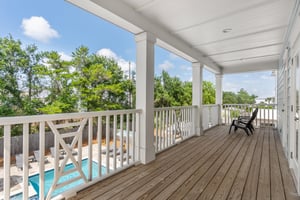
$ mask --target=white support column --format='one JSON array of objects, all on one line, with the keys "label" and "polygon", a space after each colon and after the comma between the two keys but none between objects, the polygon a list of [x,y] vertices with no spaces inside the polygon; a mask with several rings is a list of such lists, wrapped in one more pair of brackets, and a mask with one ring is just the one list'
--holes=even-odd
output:
[{"label": "white support column", "polygon": [[135,36],[136,44],[136,53],[137,51],[136,59],[136,109],[142,109],[142,113],[140,117],[140,147],[139,145],[140,159],[141,163],[145,164],[150,162],[155,159],[154,137],[154,45],[157,39],[150,33],[144,32]]},{"label": "white support column", "polygon": [[197,62],[198,63],[192,63],[192,76],[193,74],[192,81],[192,104],[197,106],[198,109],[197,110],[194,116],[195,116],[195,131],[198,136],[203,134],[202,117],[202,90],[203,70],[203,66],[202,64]]},{"label": "white support column", "polygon": [[218,119],[218,124],[221,125],[222,123],[222,115],[221,117],[222,109],[223,100],[222,102],[223,95],[222,86],[223,75],[221,74],[215,74],[216,82],[216,104],[217,104],[219,108],[218,111],[219,111],[218,114],[219,114]]}]

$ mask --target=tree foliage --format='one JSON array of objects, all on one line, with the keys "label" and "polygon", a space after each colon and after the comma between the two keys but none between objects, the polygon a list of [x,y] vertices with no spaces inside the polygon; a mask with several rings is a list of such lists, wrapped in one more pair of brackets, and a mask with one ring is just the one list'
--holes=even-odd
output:
[{"label": "tree foliage", "polygon": [[185,82],[181,81],[178,77],[172,77],[165,71],[164,70],[160,76],[156,76],[154,82],[154,106],[157,107],[165,107],[178,106],[182,106],[191,105],[192,101],[192,84],[189,82]]},{"label": "tree foliage", "polygon": [[[154,86],[155,87],[154,94],[154,106],[157,107],[183,106],[192,105],[192,82],[188,81],[182,81],[177,77],[172,77],[164,70],[161,75],[155,77]],[[215,104],[215,87],[212,82],[207,81],[203,81],[203,104]]]},{"label": "tree foliage", "polygon": [[132,100],[128,98],[129,94],[134,97],[135,93],[134,80],[124,76],[123,71],[114,60],[94,54],[90,54],[87,47],[81,46],[72,53],[73,59],[70,61],[63,60],[58,52],[54,51],[42,52],[38,52],[37,48],[34,44],[23,48],[20,40],[14,40],[11,36],[0,38],[0,116],[23,115],[63,113],[82,111],[109,110],[128,108],[132,108]]},{"label": "tree foliage", "polygon": [[239,92],[236,94],[232,92],[228,92],[224,91],[223,94],[223,104],[255,104],[256,101],[254,100],[258,97],[252,94],[251,96],[245,89],[241,88]]},{"label": "tree foliage", "polygon": [[[21,42],[12,38],[12,35],[4,38],[0,38],[0,104],[0,115],[5,116],[17,115],[24,114],[36,114],[30,107],[30,103],[35,102],[34,98],[33,100],[34,92],[33,83],[38,80],[32,75],[35,65],[33,58],[31,53],[36,51],[35,47],[30,46],[24,51],[21,46]],[[29,92],[31,96],[29,98]]]},{"label": "tree foliage", "polygon": [[203,104],[215,104],[216,91],[215,87],[212,82],[207,81],[203,81],[202,85],[203,89],[202,87],[203,95],[203,99],[202,97]]},{"label": "tree foliage", "polygon": [[[133,108],[135,104],[135,75],[133,71],[129,76],[125,75],[115,60],[100,56],[96,54],[90,53],[88,47],[82,46],[78,47],[72,54],[72,61],[67,61],[63,60],[58,52],[54,51],[39,52],[35,45],[29,45],[24,48],[19,40],[14,40],[11,35],[0,39],[0,116],[23,115],[62,113],[86,111],[111,110]],[[182,81],[177,77],[172,77],[164,70],[161,75],[155,77],[154,82],[154,106],[159,107],[182,106],[192,105],[192,83],[188,81]],[[228,92],[223,92],[223,103],[254,103],[256,96],[248,94],[243,88],[238,93]],[[214,104],[216,91],[213,83],[207,81],[203,81],[203,104]]]}]

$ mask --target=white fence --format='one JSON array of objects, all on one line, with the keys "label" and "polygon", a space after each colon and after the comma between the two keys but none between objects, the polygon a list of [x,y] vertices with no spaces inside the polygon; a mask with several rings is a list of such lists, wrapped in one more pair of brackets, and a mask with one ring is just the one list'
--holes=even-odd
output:
[{"label": "white fence", "polygon": [[[138,151],[139,143],[139,121],[141,110],[125,110],[121,111],[111,111],[80,113],[32,116],[12,117],[8,117],[0,118],[0,127],[4,133],[4,152],[2,174],[3,185],[2,198],[9,199],[14,195],[27,200],[32,194],[41,199],[48,199],[52,198],[55,191],[79,180],[83,182],[70,188],[73,191],[67,190],[63,192],[56,197],[66,196],[69,193],[73,193],[99,180],[136,163],[139,159]],[[20,126],[23,137],[23,152],[17,156],[21,158],[21,162],[11,163],[14,159],[11,155],[11,132],[15,126]],[[39,164],[30,163],[29,159],[34,160],[32,154],[29,150],[29,129],[34,125],[39,133],[39,149],[35,154]],[[19,188],[22,188],[21,193],[17,193],[11,186],[11,171],[15,171],[16,166],[23,169],[16,172],[23,178]],[[45,131],[51,131],[54,135],[54,152],[52,156],[44,154],[48,151],[45,147]],[[31,176],[29,168],[30,164],[37,166],[39,178],[37,183],[38,187],[38,191],[34,192],[34,184],[30,179]],[[49,165],[54,174],[53,181],[49,188],[45,183],[47,178],[44,174],[48,173]],[[82,144],[82,134],[85,127],[88,131],[88,140],[87,144]],[[73,178],[63,181],[59,178],[68,176]],[[83,170],[83,160],[88,161]],[[45,159],[52,162],[45,163]]]},{"label": "white fence", "polygon": [[185,107],[179,107],[157,108],[154,109],[154,134],[155,142],[154,140],[155,149],[156,153],[160,152],[176,144],[177,143],[182,141],[191,137],[195,134],[194,121],[195,112],[196,106],[187,106]]},{"label": "white fence", "polygon": [[233,119],[235,119],[239,116],[251,116],[255,108],[258,108],[258,111],[257,116],[253,123],[254,123],[254,126],[259,127],[277,127],[277,105],[275,104],[224,104],[222,110],[221,117],[222,115],[222,123],[228,125],[230,125]]},{"label": "white fence", "polygon": [[202,124],[203,130],[206,130],[219,124],[219,112],[220,106],[218,105],[203,105],[202,108]]}]

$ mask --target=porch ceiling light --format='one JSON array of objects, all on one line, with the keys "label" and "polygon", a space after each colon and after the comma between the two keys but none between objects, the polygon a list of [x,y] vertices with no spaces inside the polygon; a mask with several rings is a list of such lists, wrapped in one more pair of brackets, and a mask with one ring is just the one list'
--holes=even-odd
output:
[{"label": "porch ceiling light", "polygon": [[222,32],[224,33],[228,33],[232,31],[232,29],[230,28],[225,28],[225,30],[224,28]]}]

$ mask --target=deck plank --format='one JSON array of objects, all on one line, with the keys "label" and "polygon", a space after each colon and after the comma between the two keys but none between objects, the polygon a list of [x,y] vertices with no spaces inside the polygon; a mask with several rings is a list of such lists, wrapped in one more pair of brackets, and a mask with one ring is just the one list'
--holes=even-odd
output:
[{"label": "deck plank", "polygon": [[281,172],[282,175],[281,176],[283,181],[284,191],[285,196],[287,200],[295,200],[300,198],[297,195],[296,189],[294,184],[293,179],[288,166],[288,162],[284,154],[283,149],[281,145],[280,139],[278,134],[275,134],[275,139],[278,156]]},{"label": "deck plank", "polygon": [[[199,199],[205,199],[209,200],[212,199],[217,190],[225,176],[228,171],[232,165],[234,161],[238,156],[239,153],[244,152],[246,152],[242,149],[246,149],[248,147],[250,140],[246,139],[246,137],[245,137],[240,140],[240,142],[234,148],[233,150],[212,178],[211,180],[205,189],[200,195],[198,198]],[[197,189],[194,185],[195,190],[197,190]]]},{"label": "deck plank", "polygon": [[181,168],[175,171],[174,171],[168,176],[160,180],[162,181],[149,183],[145,185],[136,192],[130,195],[129,195],[127,199],[152,199],[162,191],[167,191],[166,188],[167,187],[171,185],[177,189],[178,179],[179,178],[181,178],[186,179],[183,177],[189,176],[188,173],[193,173],[193,167],[199,167],[199,164],[201,164],[201,159],[205,159],[207,153],[212,150],[214,146],[219,146],[217,145],[226,140],[226,136],[224,135],[220,135],[222,136],[213,142],[213,143],[209,142],[208,147],[201,150],[200,151],[192,160],[190,165],[184,164]]},{"label": "deck plank", "polygon": [[272,128],[264,128],[256,129],[254,135],[248,136],[242,132],[238,131],[229,135],[228,132],[228,126],[218,126],[206,132],[205,136],[195,137],[158,154],[156,160],[146,165],[138,165],[130,168],[97,183],[81,191],[70,199],[141,199],[209,199],[221,200],[230,199],[250,199],[295,200],[300,198],[296,195],[296,191],[278,135]]},{"label": "deck plank", "polygon": [[264,136],[262,153],[260,170],[259,175],[258,186],[257,195],[257,199],[264,200],[270,200],[271,196],[270,191],[270,165],[269,161],[270,159],[269,155],[270,151],[269,141],[270,131],[268,131],[268,130],[264,132]]},{"label": "deck plank", "polygon": [[[194,198],[194,196],[198,195],[198,193],[202,192],[208,181],[210,177],[211,173],[207,174],[206,172],[210,170],[209,169],[213,168],[214,169],[216,168],[215,163],[219,164],[223,160],[218,158],[222,157],[220,158],[226,158],[232,150],[234,146],[238,143],[241,137],[242,136],[235,134],[236,137],[228,143],[225,144],[220,148],[211,156],[209,160],[205,162],[205,164],[194,172],[194,174],[187,179],[184,184],[181,185],[170,197],[170,199],[180,199],[186,197],[188,193],[189,198]],[[202,179],[201,183],[197,189],[197,194],[191,193],[188,192],[197,184],[200,179]]]},{"label": "deck plank", "polygon": [[[140,181],[131,186],[121,193],[120,193],[116,196],[115,196],[111,199],[136,199],[148,192],[153,187],[155,187],[166,180],[175,179],[173,178],[178,176],[186,170],[195,162],[199,159],[199,157],[205,156],[209,150],[213,148],[213,145],[218,145],[216,144],[223,141],[227,138],[223,137],[225,136],[219,135],[222,136],[213,141],[209,141],[204,144],[200,148],[196,145],[194,151],[190,154],[188,159],[184,159],[165,171],[161,171],[161,173],[156,176],[153,175],[151,176],[152,180],[148,179],[142,182]],[[186,164],[189,163],[189,165]]]},{"label": "deck plank", "polygon": [[[204,199],[217,199],[219,200],[226,199],[230,191],[231,187],[232,186],[236,176],[245,157],[245,155],[250,148],[253,143],[254,140],[249,140],[251,139],[247,138],[243,146],[240,148],[237,156],[235,156],[233,161],[229,167],[225,172],[222,166],[222,168],[221,175],[219,175],[220,180],[215,178],[214,179],[209,185],[205,191],[201,195],[199,199],[206,197],[203,195],[207,195],[208,196]],[[252,137],[257,137],[257,135],[256,135]],[[211,189],[208,188],[211,187]]]},{"label": "deck plank", "polygon": [[[150,165],[154,164],[156,163],[152,163],[149,165],[144,165],[134,166],[116,175],[114,175],[110,177],[104,181],[99,182],[96,184],[83,190],[79,193],[82,198],[87,197],[85,196],[90,195],[91,198],[95,192],[94,189],[95,185],[96,186],[102,190],[109,190],[113,189],[116,185],[124,183],[124,181],[136,176],[150,167]],[[183,152],[186,148],[195,143],[197,143],[197,141],[191,140],[183,142],[179,145],[173,147],[173,148],[169,149],[170,150],[172,149],[173,153],[171,156],[168,151],[164,151],[159,154],[159,157],[155,158],[157,163],[166,162],[166,163],[172,161],[178,152]],[[219,137],[217,129],[218,130],[222,130],[220,126],[215,130],[217,131],[211,132],[211,133],[201,137],[200,145],[205,142],[211,140],[216,137]]]},{"label": "deck plank", "polygon": [[271,185],[271,194],[272,200],[282,200],[286,199],[284,194],[284,190],[283,181],[281,176],[281,172],[279,163],[278,154],[275,141],[274,134],[270,134],[270,165],[271,181],[270,179]]},{"label": "deck plank", "polygon": [[[193,187],[184,198],[185,200],[191,199],[191,200],[200,198],[201,199],[209,199],[209,193],[214,193],[213,191],[214,187],[208,187],[209,184],[216,185],[219,183],[220,179],[222,179],[222,174],[223,172],[223,175],[225,170],[226,172],[230,165],[229,165],[233,160],[243,144],[246,138],[247,137],[242,137],[240,140],[240,137],[237,143],[232,143],[231,146],[226,149],[215,162],[212,167],[209,168],[201,179],[199,179],[197,183],[193,185]],[[203,194],[207,189],[207,194],[206,192],[204,196],[198,196]],[[212,181],[213,179],[217,179],[218,183]]]},{"label": "deck plank", "polygon": [[[220,200],[225,199],[232,200],[237,199],[241,199],[243,194],[243,190],[246,183],[247,178],[250,168],[251,164],[258,141],[259,136],[261,136],[260,132],[259,134],[259,129],[257,129],[254,134],[249,148],[245,156],[234,180],[230,180],[234,178],[228,174],[228,178],[225,178],[226,181],[225,180],[223,184],[221,184],[225,186],[219,188],[219,189],[216,193],[215,197],[220,199]],[[231,188],[229,188],[230,183],[227,182],[228,180],[229,178],[229,182],[233,182]],[[225,192],[227,195],[225,197]],[[225,191],[227,190],[230,190],[226,192]]]},{"label": "deck plank", "polygon": [[[144,181],[147,180],[156,174],[160,174],[162,170],[163,171],[168,169],[177,162],[183,159],[188,157],[194,150],[193,148],[186,148],[186,146],[192,147],[196,147],[195,143],[196,144],[201,146],[202,145],[216,137],[220,137],[220,135],[213,133],[212,135],[204,136],[204,138],[197,138],[194,140],[190,140],[183,143],[184,148],[180,147],[178,149],[174,148],[174,153],[170,155],[164,159],[157,158],[156,162],[153,162],[147,165],[138,165],[136,173],[128,174],[128,176],[121,177],[120,179],[117,179],[111,183],[104,186],[100,183],[96,184],[99,188],[98,190],[94,190],[88,193],[88,198],[92,199],[101,196],[101,199],[109,199],[121,192],[123,190],[132,185],[140,180]],[[82,196],[82,198],[86,198],[86,196]],[[164,154],[164,152],[161,153]],[[182,145],[177,145],[180,146]]]},{"label": "deck plank", "polygon": [[256,134],[259,134],[258,143],[255,150],[251,164],[247,177],[246,184],[245,184],[242,196],[242,199],[247,200],[256,200],[257,195],[257,191],[259,176],[260,167],[261,163],[261,158],[263,146],[264,131],[262,130],[261,130]]},{"label": "deck plank", "polygon": [[231,143],[232,142],[228,139],[226,140],[225,140],[219,145],[214,145],[213,149],[210,151],[204,156],[198,159],[197,163],[195,165],[189,166],[191,167],[178,178],[161,191],[154,199],[164,199],[168,197],[174,192],[179,190],[178,187],[184,183],[189,177],[194,176],[195,176],[195,171],[198,169],[202,167],[204,168],[207,167],[203,164],[209,165],[209,162],[206,161],[211,158],[217,151],[222,151],[223,146],[227,143]]}]

